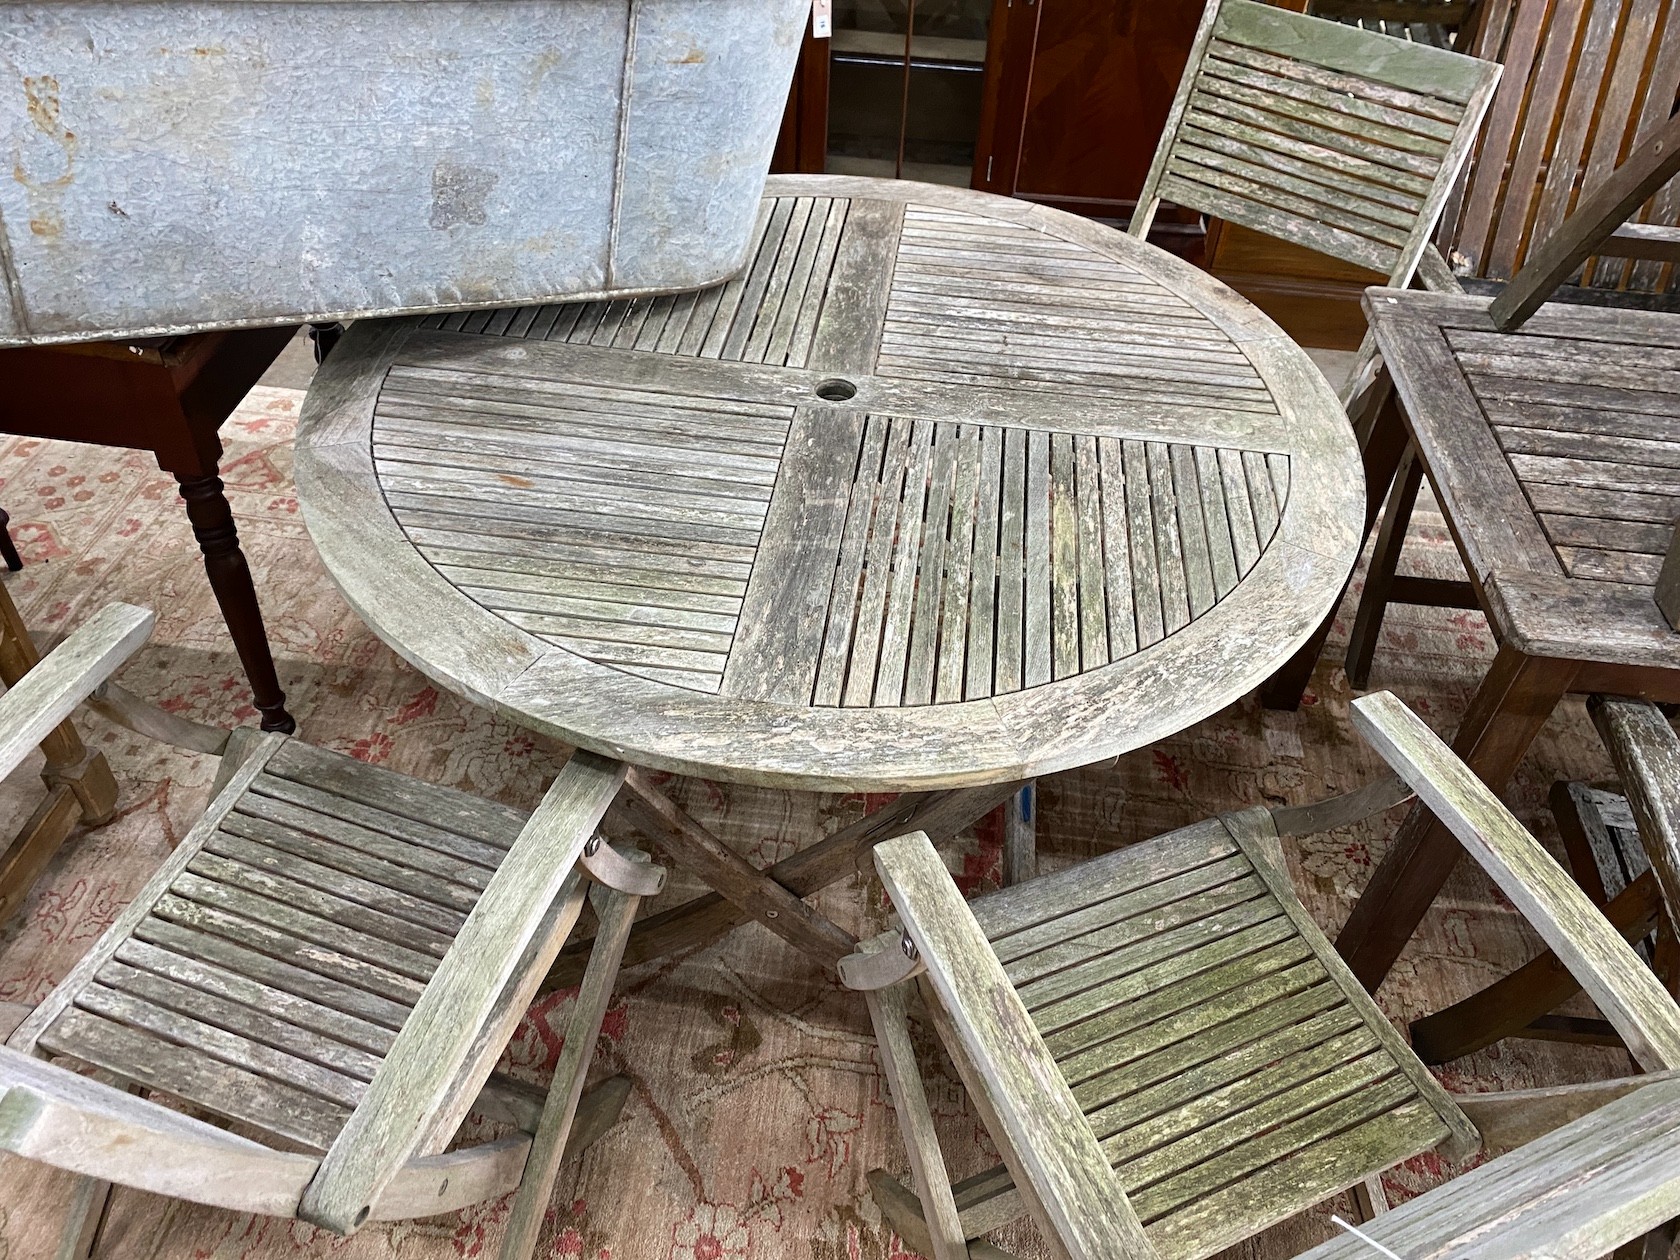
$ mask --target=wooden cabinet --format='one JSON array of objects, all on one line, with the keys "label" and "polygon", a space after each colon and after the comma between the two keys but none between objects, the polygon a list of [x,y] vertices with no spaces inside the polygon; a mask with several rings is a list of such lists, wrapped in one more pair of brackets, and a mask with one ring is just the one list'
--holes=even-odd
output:
[{"label": "wooden cabinet", "polygon": [[[1202,10],[1201,0],[989,0],[927,0],[854,0],[836,5],[834,41],[806,40],[777,156],[778,170],[884,174],[960,183],[1103,218],[1128,219],[1165,121]],[[1166,236],[1192,234],[1195,224],[1165,215],[1161,226]]]}]

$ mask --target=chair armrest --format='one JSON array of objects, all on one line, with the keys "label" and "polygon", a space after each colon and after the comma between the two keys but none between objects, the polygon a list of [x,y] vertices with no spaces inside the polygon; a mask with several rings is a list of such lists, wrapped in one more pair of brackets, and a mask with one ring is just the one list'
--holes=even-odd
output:
[{"label": "chair armrest", "polygon": [[[1674,1217],[1680,1209],[1680,1161],[1672,1156],[1680,1134],[1680,1080],[1652,1083],[1418,1197],[1362,1226],[1361,1231],[1399,1256],[1450,1256],[1455,1260],[1503,1260],[1539,1256],[1552,1260],[1596,1260]],[[1371,1260],[1378,1254],[1365,1242],[1348,1234],[1301,1254],[1296,1260]]]},{"label": "chair armrest", "polygon": [[873,858],[901,921],[926,968],[936,1006],[935,1015],[966,1085],[1026,1200],[1041,1224],[1074,1256],[1151,1257],[1156,1254],[1061,1073],[939,855],[925,833],[917,832],[876,845]]},{"label": "chair armrest", "polygon": [[1676,116],[1654,132],[1599,184],[1582,196],[1574,211],[1536,249],[1489,306],[1489,316],[1498,331],[1511,331],[1533,314],[1570,275],[1637,211],[1638,207],[1680,171],[1680,116]]},{"label": "chair armrest", "polygon": [[1619,226],[1595,251],[1601,256],[1667,262],[1680,262],[1680,227],[1632,223]]},{"label": "chair armrest", "polygon": [[1463,762],[1391,693],[1380,692],[1353,701],[1353,721],[1362,733],[1478,862],[1568,968],[1619,1033],[1637,1062],[1647,1070],[1680,1067],[1680,1011],[1656,978],[1563,869]]},{"label": "chair armrest", "polygon": [[115,602],[102,608],[32,668],[0,698],[0,777],[10,774],[23,759],[148,639],[156,618],[150,610]]},{"label": "chair armrest", "polygon": [[411,1157],[434,1153],[422,1148],[436,1135],[446,1143],[482,1087],[514,1026],[582,908],[583,888],[578,866],[582,851],[624,780],[625,766],[580,749],[564,767],[498,867],[396,1037],[359,1104],[331,1146],[300,1204],[298,1216],[344,1235],[367,1221],[381,1192]]},{"label": "chair armrest", "polygon": [[290,1217],[318,1162],[314,1157],[276,1151],[122,1090],[8,1048],[0,1047],[0,1150],[73,1172],[159,1194],[236,1211]]}]

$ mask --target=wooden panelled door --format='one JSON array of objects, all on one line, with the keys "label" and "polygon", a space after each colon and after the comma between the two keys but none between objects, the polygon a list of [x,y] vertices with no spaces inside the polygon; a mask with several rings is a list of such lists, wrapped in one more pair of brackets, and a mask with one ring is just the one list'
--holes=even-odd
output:
[{"label": "wooden panelled door", "polygon": [[[836,0],[834,41],[806,39],[776,159],[777,171],[853,173],[858,160],[900,159],[877,173],[917,178],[935,178],[1124,223],[1135,204],[1183,69],[1201,10],[1200,0],[991,0],[988,22],[975,0]],[[858,122],[870,107],[900,126],[896,153],[890,141],[872,152]],[[1169,238],[1194,232],[1194,217],[1162,215],[1161,233]],[[895,48],[887,49],[883,15],[898,9]],[[883,58],[892,51],[894,65],[864,66],[863,57]],[[967,156],[967,179],[952,167]]]}]

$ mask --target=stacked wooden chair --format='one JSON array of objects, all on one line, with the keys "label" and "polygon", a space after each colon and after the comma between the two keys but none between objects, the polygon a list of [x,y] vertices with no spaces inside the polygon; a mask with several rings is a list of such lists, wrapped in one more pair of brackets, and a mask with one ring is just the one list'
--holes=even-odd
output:
[{"label": "stacked wooden chair", "polygon": [[[105,680],[150,633],[151,613],[116,603],[100,611],[0,698],[0,772],[6,772],[92,692],[95,706],[133,729],[222,757],[208,807],[178,847],[101,938],[0,1049],[0,1150],[77,1173],[78,1187],[60,1256],[91,1251],[109,1183],[229,1209],[305,1220],[346,1235],[370,1221],[438,1215],[519,1188],[502,1254],[512,1260],[530,1256],[561,1159],[609,1126],[626,1094],[623,1083],[602,1086],[580,1105],[585,1077],[636,905],[661,886],[662,870],[602,842],[595,829],[622,781],[622,767],[581,752],[573,756],[530,816],[275,734],[217,731],[146,706]],[[588,898],[599,928],[546,1099],[492,1070]],[[453,1148],[470,1112],[512,1124],[513,1135]]]},{"label": "stacked wooden chair", "polygon": [[[1368,1236],[1400,1256],[1600,1257],[1680,1216],[1680,1163],[1671,1158],[1680,1123],[1680,1007],[1537,841],[1412,713],[1386,692],[1355,702],[1355,723],[1406,783],[1453,831],[1595,1000],[1649,1077],[1555,1090],[1452,1097],[1436,1082],[1371,1001],[1292,893],[1280,840],[1331,829],[1394,805],[1406,791],[1391,780],[1319,805],[1229,813],[965,904],[937,853],[919,834],[878,845],[874,859],[902,924],[845,961],[841,975],[867,997],[917,1191],[878,1171],[871,1179],[881,1209],[910,1245],[943,1260],[994,1260],[1002,1253],[977,1236],[1029,1214],[1055,1255],[1199,1260],[1432,1147],[1451,1155],[1522,1147],[1365,1225]],[[1003,1167],[952,1184],[937,1143],[905,1020],[910,985],[918,985],[935,1027],[1003,1159]],[[1313,1257],[1373,1256],[1368,1242],[1351,1237],[1316,1248]]]},{"label": "stacked wooden chair", "polygon": [[[1680,91],[1680,15],[1641,0],[1588,0],[1581,4],[1551,5],[1544,0],[1489,0],[1472,48],[1507,63],[1475,161],[1449,202],[1439,230],[1440,247],[1450,260],[1454,283],[1429,286],[1444,292],[1496,292],[1510,284],[1529,294],[1527,317],[1543,298],[1639,309],[1680,310],[1680,268],[1674,268],[1680,200],[1671,165],[1657,178],[1647,178],[1673,146],[1661,141]],[[1366,687],[1388,603],[1475,609],[1477,601],[1469,582],[1411,576],[1398,572],[1405,538],[1424,476],[1423,461],[1409,449],[1398,467],[1346,651],[1346,672],[1352,686]],[[1580,214],[1615,175],[1640,191],[1606,218]],[[1574,254],[1566,269],[1554,266],[1563,251]]]}]

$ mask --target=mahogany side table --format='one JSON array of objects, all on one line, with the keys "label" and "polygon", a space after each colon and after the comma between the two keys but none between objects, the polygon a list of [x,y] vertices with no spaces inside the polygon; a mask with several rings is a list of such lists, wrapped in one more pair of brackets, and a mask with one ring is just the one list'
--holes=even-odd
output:
[{"label": "mahogany side table", "polygon": [[294,326],[221,331],[171,337],[0,350],[0,433],[149,450],[178,483],[207,574],[251,687],[264,730],[292,733],[296,724],[286,709],[250,572],[219,475],[219,428],[292,338]]}]

